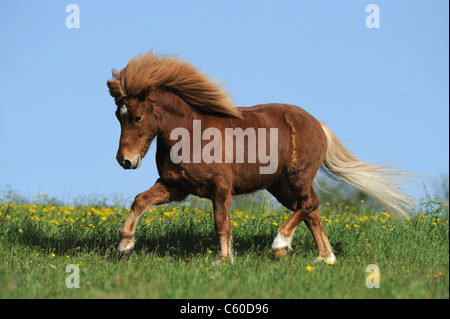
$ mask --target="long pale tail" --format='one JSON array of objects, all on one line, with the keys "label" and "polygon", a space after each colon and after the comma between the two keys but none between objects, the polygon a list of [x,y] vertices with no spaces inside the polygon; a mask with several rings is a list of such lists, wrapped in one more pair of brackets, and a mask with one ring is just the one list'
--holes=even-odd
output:
[{"label": "long pale tail", "polygon": [[374,165],[360,161],[346,148],[342,144],[333,132],[322,122],[322,126],[327,138],[327,150],[323,166],[326,172],[331,173],[367,195],[373,199],[389,212],[393,212],[405,217],[408,216],[408,211],[414,208],[414,200],[412,196],[399,189],[409,183],[407,178],[414,176],[403,172],[387,168],[387,165]]}]

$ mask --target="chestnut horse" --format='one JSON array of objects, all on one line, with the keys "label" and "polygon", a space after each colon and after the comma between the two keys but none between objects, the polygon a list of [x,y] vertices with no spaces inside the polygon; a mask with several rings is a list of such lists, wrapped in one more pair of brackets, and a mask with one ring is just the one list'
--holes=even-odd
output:
[{"label": "chestnut horse", "polygon": [[[230,209],[233,195],[249,193],[265,188],[282,204],[294,212],[287,222],[279,228],[272,244],[273,256],[281,256],[291,249],[293,234],[300,222],[304,221],[311,232],[318,247],[318,260],[337,262],[328,239],[322,228],[318,210],[319,200],[313,189],[313,181],[320,167],[328,172],[367,194],[389,211],[405,216],[412,207],[412,198],[399,189],[405,177],[403,173],[388,169],[383,165],[373,165],[360,161],[345,148],[330,129],[299,107],[285,104],[268,104],[249,107],[236,107],[222,87],[190,64],[172,55],[160,55],[150,52],[133,58],[119,71],[113,70],[113,79],[107,82],[109,91],[117,106],[116,115],[121,127],[121,132],[117,160],[124,169],[135,169],[139,167],[153,139],[157,137],[156,160],[159,178],[151,189],[137,195],[132,205],[129,215],[120,230],[119,256],[128,256],[135,244],[134,234],[139,217],[151,206],[182,200],[190,193],[208,199],[213,203],[215,230],[219,240],[221,256],[219,262],[232,260]],[[184,146],[193,145],[192,151],[184,154],[184,161],[173,154],[173,148],[179,142],[172,132],[177,129],[189,133],[193,142],[187,141]],[[249,146],[257,147],[259,155],[267,155],[267,151],[274,152],[275,170],[261,174],[261,167],[267,167],[267,162],[253,155]],[[195,146],[202,148],[213,142],[211,138],[219,139],[209,151],[217,152],[213,160],[195,159]],[[225,141],[227,129],[244,132],[244,137],[230,147]],[[200,122],[203,135],[195,143],[195,126]],[[259,135],[264,129],[276,129],[276,137],[272,134]],[[232,151],[232,158],[224,159],[222,150]],[[236,154],[243,150],[244,161],[238,159]],[[258,140],[250,138],[252,132],[258,132]]]}]

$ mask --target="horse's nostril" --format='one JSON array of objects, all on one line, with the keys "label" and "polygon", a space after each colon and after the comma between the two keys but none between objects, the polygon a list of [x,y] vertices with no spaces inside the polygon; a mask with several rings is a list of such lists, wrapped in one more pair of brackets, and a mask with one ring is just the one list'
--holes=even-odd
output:
[{"label": "horse's nostril", "polygon": [[126,159],[123,161],[123,164],[124,168],[131,168],[132,164],[132,162],[130,160]]}]

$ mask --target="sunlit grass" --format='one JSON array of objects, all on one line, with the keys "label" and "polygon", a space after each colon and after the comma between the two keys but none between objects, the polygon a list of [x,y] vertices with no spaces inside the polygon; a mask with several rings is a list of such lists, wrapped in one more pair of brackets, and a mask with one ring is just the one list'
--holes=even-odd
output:
[{"label": "sunlit grass", "polygon": [[[213,262],[219,258],[218,244],[214,231],[213,213],[211,202],[203,199],[152,207],[141,218],[136,231],[136,253],[129,261],[119,261],[115,250],[119,241],[118,230],[128,215],[130,208],[101,205],[62,205],[50,200],[48,194],[40,194],[33,203],[0,202],[0,297],[27,298],[94,297],[209,298],[412,298],[448,298],[448,238],[449,234],[448,213],[428,203],[423,210],[406,219],[399,219],[389,213],[361,201],[327,202],[320,209],[322,224],[338,257],[337,264],[315,263],[316,249],[312,236],[303,224],[294,235],[293,250],[279,260],[272,260],[270,253],[270,245],[277,230],[290,216],[291,212],[282,208],[268,196],[257,202],[232,208],[231,217],[235,262],[231,265],[214,266]],[[365,285],[365,267],[369,264],[378,264],[382,273],[381,289],[368,289]],[[71,290],[65,286],[65,267],[69,264],[77,264],[81,271],[81,288]]]}]

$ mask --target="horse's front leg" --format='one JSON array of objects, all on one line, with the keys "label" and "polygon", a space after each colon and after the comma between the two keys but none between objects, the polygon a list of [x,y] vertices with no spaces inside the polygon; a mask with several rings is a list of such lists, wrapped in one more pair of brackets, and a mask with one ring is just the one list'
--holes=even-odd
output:
[{"label": "horse's front leg", "polygon": [[150,206],[163,204],[175,201],[179,201],[185,198],[187,194],[178,188],[165,186],[165,184],[158,180],[153,187],[146,191],[137,195],[132,205],[131,210],[125,222],[119,231],[121,240],[118,247],[119,258],[127,257],[132,253],[135,242],[134,235],[137,223],[140,217]]},{"label": "horse's front leg", "polygon": [[218,237],[220,248],[221,255],[220,259],[214,264],[218,264],[224,261],[229,262],[233,262],[232,250],[231,235],[231,229],[230,212],[232,200],[232,196],[229,188],[223,188],[219,186],[215,189],[215,193],[212,199],[213,205],[214,214],[215,230]]}]

